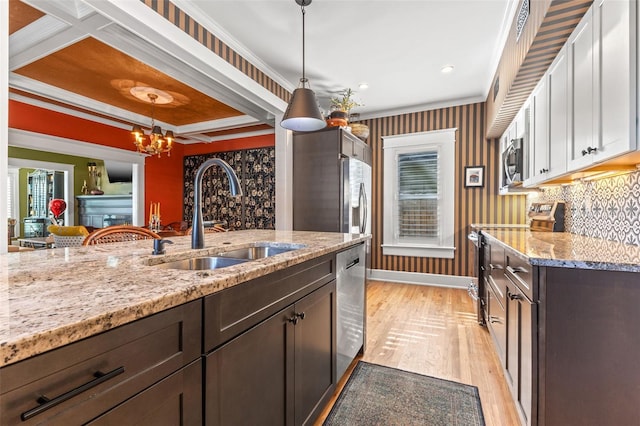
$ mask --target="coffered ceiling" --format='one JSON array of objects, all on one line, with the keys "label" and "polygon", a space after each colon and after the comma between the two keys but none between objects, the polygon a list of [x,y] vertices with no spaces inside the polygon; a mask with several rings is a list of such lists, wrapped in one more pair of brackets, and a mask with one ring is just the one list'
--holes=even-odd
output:
[{"label": "coffered ceiling", "polygon": [[[222,136],[236,133],[253,134],[268,132],[274,126],[269,112],[244,109],[240,98],[234,107],[217,99],[215,88],[208,93],[197,88],[208,86],[200,83],[207,76],[197,75],[190,77],[181,71],[182,65],[179,60],[152,46],[142,38],[95,12],[83,2],[42,0],[30,2],[42,11],[19,0],[10,0],[10,97],[15,99],[129,129],[134,123],[150,128],[151,116],[166,130],[174,130],[180,143],[208,142]],[[173,99],[168,103],[152,105],[135,97],[130,90],[135,87],[155,88],[167,93]],[[139,58],[157,55],[152,64]]]},{"label": "coffered ceiling", "polygon": [[[234,133],[257,134],[273,131],[275,116],[286,108],[286,103],[250,78],[235,78],[240,72],[194,40],[139,0],[10,0],[9,81],[11,98],[127,128],[134,123],[149,127],[152,106],[131,95],[131,87],[151,87],[169,93],[173,101],[154,107],[154,117],[164,129],[174,131],[181,143],[210,142]],[[365,118],[463,103],[480,102],[485,100],[518,0],[384,0],[369,2],[353,0],[315,0],[307,9],[307,72],[322,108],[328,110],[329,98],[347,87],[355,88],[359,102],[365,105],[355,110]],[[294,0],[172,0],[174,4],[286,90],[291,91],[297,87],[301,69],[301,12]],[[454,71],[446,76],[439,71],[445,65],[454,65]],[[369,89],[358,89],[358,84],[369,83]]]}]

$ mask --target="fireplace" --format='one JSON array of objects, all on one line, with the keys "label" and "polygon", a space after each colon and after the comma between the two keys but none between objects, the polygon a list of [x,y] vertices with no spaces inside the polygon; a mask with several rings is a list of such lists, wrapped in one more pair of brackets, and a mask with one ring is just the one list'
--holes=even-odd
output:
[{"label": "fireplace", "polygon": [[95,228],[100,228],[113,225],[132,224],[133,219],[132,212],[132,195],[87,195],[85,196],[77,196],[78,204],[79,224],[82,225]]}]

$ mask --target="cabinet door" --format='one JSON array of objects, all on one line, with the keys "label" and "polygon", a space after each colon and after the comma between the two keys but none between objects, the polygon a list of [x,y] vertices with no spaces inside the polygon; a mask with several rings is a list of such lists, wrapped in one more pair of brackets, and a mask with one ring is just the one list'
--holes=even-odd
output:
[{"label": "cabinet door", "polygon": [[300,319],[295,326],[295,425],[311,424],[323,408],[335,389],[336,383],[336,328],[335,324],[336,312],[336,285],[334,281],[302,299],[295,304],[295,313]]},{"label": "cabinet door", "polygon": [[599,130],[599,143],[594,154],[594,162],[600,162],[636,148],[635,131],[635,100],[636,52],[635,31],[635,10],[637,2],[633,1],[607,0],[599,0],[594,3],[594,31],[598,36],[595,42],[595,79],[597,86],[597,107]]},{"label": "cabinet door", "polygon": [[488,320],[487,325],[491,335],[492,335],[496,349],[502,364],[504,366],[506,362],[506,310],[503,301],[503,296],[496,291],[495,281],[490,277],[484,282],[487,289]]},{"label": "cabinet door", "polygon": [[548,135],[548,89],[547,80],[543,78],[538,85],[532,94],[530,102],[533,125],[532,139],[531,144],[532,168],[530,174],[532,183],[536,183],[546,178],[549,168],[548,157],[549,159],[548,146],[549,142]]},{"label": "cabinet door", "polygon": [[166,378],[92,421],[88,422],[87,425],[97,426],[102,425],[122,425],[129,424],[163,426],[186,425],[198,426],[202,424],[202,362],[198,360]]},{"label": "cabinet door", "polygon": [[533,349],[533,340],[534,332],[533,328],[535,311],[532,304],[520,290],[517,286],[508,280],[507,289],[507,349],[506,378],[518,411],[527,426],[532,424],[533,371],[534,354]]},{"label": "cabinet door", "polygon": [[206,357],[205,368],[205,425],[293,425],[294,394],[293,390],[294,370],[294,324],[288,321],[292,316],[294,311],[291,306],[280,311],[223,346]]},{"label": "cabinet door", "polygon": [[557,177],[566,172],[567,168],[568,118],[568,69],[566,51],[566,45],[560,51],[558,55],[550,67],[546,77],[549,88],[549,120],[548,124],[549,130],[548,150],[549,166],[549,170],[547,178]]},{"label": "cabinet door", "polygon": [[590,8],[586,13],[570,37],[567,43],[569,64],[569,79],[570,107],[572,113],[570,117],[570,130],[568,170],[576,170],[591,164],[592,158],[589,154],[589,148],[597,145],[595,138],[595,117],[594,110],[595,100],[593,70],[594,70],[593,29],[593,8]]}]

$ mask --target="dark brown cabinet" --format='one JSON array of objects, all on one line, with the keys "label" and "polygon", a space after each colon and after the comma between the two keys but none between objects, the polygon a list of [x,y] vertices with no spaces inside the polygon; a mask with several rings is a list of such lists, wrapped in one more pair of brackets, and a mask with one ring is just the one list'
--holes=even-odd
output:
[{"label": "dark brown cabinet", "polygon": [[[2,368],[0,387],[0,425],[23,425],[39,424],[58,425],[84,424],[95,419],[119,418],[113,407],[118,407],[117,412],[151,413],[158,408],[176,411],[178,388],[163,385],[163,380],[201,357],[202,302],[198,300],[113,329],[103,333]],[[188,372],[189,382],[182,380],[184,390],[180,397],[184,406],[200,406],[201,396],[196,393],[201,385],[201,373],[196,375],[191,367]]]},{"label": "dark brown cabinet", "polygon": [[293,304],[286,307],[206,356],[205,373],[205,417],[207,425],[234,425],[244,424],[301,425],[313,422],[335,389],[335,281],[331,281]]},{"label": "dark brown cabinet", "polygon": [[93,420],[86,424],[95,426],[108,425],[135,425],[172,426],[178,425],[191,426],[198,426],[202,424],[202,363],[200,359],[183,368]]},{"label": "dark brown cabinet", "polygon": [[[492,321],[487,324],[502,360],[506,379],[522,423],[526,426],[605,425],[637,425],[640,418],[640,370],[635,368],[640,347],[640,333],[636,330],[640,320],[640,287],[637,273],[612,270],[600,270],[542,266],[532,265],[512,248],[488,236],[488,243],[492,248],[485,252],[486,260],[490,274],[487,279],[491,317],[500,317],[500,296],[493,283],[500,282],[496,277],[502,274],[504,285],[506,330],[506,346],[502,346],[498,324]],[[503,269],[499,268],[499,259],[503,259]]]},{"label": "dark brown cabinet", "polygon": [[[533,374],[533,366],[537,361],[537,355],[534,349],[535,330],[533,325],[537,323],[537,307],[520,289],[516,284],[508,278],[507,285],[507,338],[506,377],[517,409],[525,425],[531,425],[532,417],[534,413],[533,398],[534,389]],[[507,277],[511,276],[507,271]]]},{"label": "dark brown cabinet", "polygon": [[33,424],[66,425],[76,424],[231,425],[257,424],[290,425],[312,424],[336,389],[336,253],[330,253],[234,286],[202,298],[5,367],[0,370],[0,424]]},{"label": "dark brown cabinet", "polygon": [[537,371],[539,380],[538,401],[538,425],[552,426],[565,425],[638,425],[640,421],[640,371],[637,367],[640,350],[640,333],[637,328],[640,323],[640,291],[638,274],[631,272],[557,268],[540,268],[540,304],[538,345],[539,359]]},{"label": "dark brown cabinet", "polygon": [[488,242],[484,245],[486,266],[485,277],[485,286],[487,293],[487,307],[488,317],[487,326],[492,337],[502,364],[506,362],[507,341],[506,320],[506,285],[504,271],[505,256],[503,247],[498,244]]}]

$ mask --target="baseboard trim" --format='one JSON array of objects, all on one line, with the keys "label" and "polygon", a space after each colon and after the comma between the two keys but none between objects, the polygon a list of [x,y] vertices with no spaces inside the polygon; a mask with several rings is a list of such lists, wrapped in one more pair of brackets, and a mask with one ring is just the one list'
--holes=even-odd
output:
[{"label": "baseboard trim", "polygon": [[376,269],[371,269],[367,271],[367,278],[370,280],[383,281],[407,284],[427,285],[434,286],[466,289],[472,280],[472,277],[436,274],[420,273],[382,270]]}]

